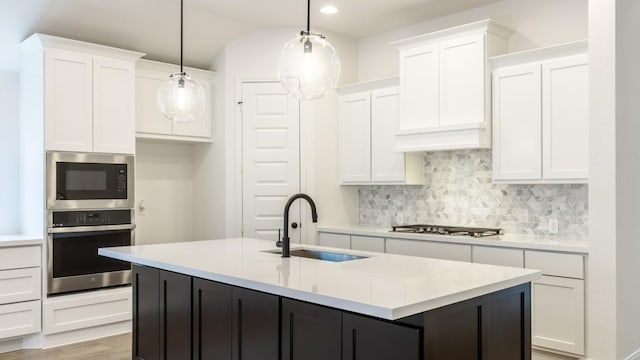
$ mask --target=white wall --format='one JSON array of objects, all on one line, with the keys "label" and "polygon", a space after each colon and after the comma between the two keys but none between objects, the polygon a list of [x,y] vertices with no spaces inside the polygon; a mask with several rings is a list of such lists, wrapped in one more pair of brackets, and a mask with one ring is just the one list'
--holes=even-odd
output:
[{"label": "white wall", "polygon": [[[164,142],[146,142],[138,140],[136,144],[136,181],[135,185],[136,215],[136,244],[164,243],[193,240],[193,165],[191,145],[187,144]],[[141,214],[138,208],[140,201],[144,201],[146,210]]]},{"label": "white wall", "polygon": [[620,0],[616,2],[615,67],[615,117],[615,136],[616,146],[615,150],[616,228],[616,270],[617,348],[618,359],[636,352],[636,359],[640,358],[640,309],[638,305],[640,297],[640,272],[638,271],[640,262],[640,240],[637,230],[638,217],[640,213],[640,160],[640,69],[640,44],[637,39],[640,32],[640,2],[636,0]]},{"label": "white wall", "polygon": [[19,187],[18,182],[19,178],[18,173],[18,154],[19,146],[18,142],[19,106],[19,101],[18,97],[19,89],[19,77],[18,73],[1,71],[0,74],[0,163],[2,167],[0,174],[0,234],[14,234],[18,232],[19,228],[19,212],[18,193]]},{"label": "white wall", "polygon": [[[218,74],[216,79],[215,142],[210,152],[194,156],[203,164],[195,180],[198,188],[209,183],[213,188],[208,195],[209,199],[199,201],[195,208],[197,219],[195,229],[195,238],[215,238],[239,236],[240,225],[237,217],[241,186],[238,164],[241,149],[239,141],[240,127],[237,102],[240,94],[238,88],[241,80],[277,80],[277,61],[282,46],[300,31],[294,28],[264,28],[239,40],[229,43],[211,66]],[[337,130],[337,102],[334,94],[324,99],[302,104],[302,128],[307,130],[304,135],[309,157],[301,160],[317,164],[303,168],[303,189],[313,196],[318,206],[320,223],[345,224],[357,218],[356,196],[356,189],[346,191],[337,185],[337,152],[335,141]],[[339,54],[342,64],[341,83],[353,82],[356,77],[356,44],[354,40],[337,35],[324,32]]]},{"label": "white wall", "polygon": [[485,6],[391,31],[367,37],[358,40],[358,80],[362,81],[397,75],[398,71],[398,58],[396,48],[388,43],[398,40],[480,20],[491,18],[517,31],[512,36],[509,43],[509,53],[538,47],[579,40],[587,38],[587,0],[506,0],[491,5]]}]

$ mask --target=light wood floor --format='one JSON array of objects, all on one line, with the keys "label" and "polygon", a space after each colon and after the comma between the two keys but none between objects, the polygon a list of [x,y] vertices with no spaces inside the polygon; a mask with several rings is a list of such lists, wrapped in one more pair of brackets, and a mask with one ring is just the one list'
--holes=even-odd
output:
[{"label": "light wood floor", "polygon": [[22,350],[0,354],[0,360],[131,360],[131,333],[128,334],[118,335],[85,342],[68,345],[44,350]]}]

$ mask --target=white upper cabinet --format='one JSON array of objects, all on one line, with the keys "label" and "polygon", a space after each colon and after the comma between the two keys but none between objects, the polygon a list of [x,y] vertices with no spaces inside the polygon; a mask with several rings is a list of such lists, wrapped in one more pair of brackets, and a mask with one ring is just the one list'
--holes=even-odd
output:
[{"label": "white upper cabinet", "polygon": [[50,150],[92,152],[93,121],[92,94],[93,89],[92,82],[93,73],[91,56],[75,52],[55,49],[46,50],[45,57],[44,83],[45,87],[45,149]]},{"label": "white upper cabinet", "polygon": [[425,151],[491,147],[490,98],[490,81],[487,63],[488,57],[506,52],[508,38],[512,31],[490,20],[482,21],[394,42],[399,50],[400,83],[399,88],[399,116],[395,140],[395,148],[399,151]]},{"label": "white upper cabinet", "polygon": [[337,89],[339,96],[339,157],[340,183],[345,185],[364,184],[423,184],[423,171],[422,156],[415,154],[406,155],[394,150],[395,146],[394,133],[397,125],[398,111],[398,98],[397,77],[379,80],[345,86]]},{"label": "white upper cabinet", "polygon": [[43,117],[44,129],[45,151],[69,151],[135,154],[134,111],[134,65],[136,60],[144,54],[40,34],[35,34],[22,43],[23,63],[22,75],[29,79],[25,86],[30,86],[33,105],[30,115]]},{"label": "white upper cabinet", "polygon": [[214,73],[209,71],[191,68],[183,68],[188,75],[202,86],[205,92],[207,101],[203,116],[195,121],[186,123],[174,123],[166,118],[159,109],[157,103],[157,92],[159,87],[168,80],[170,74],[179,72],[179,66],[175,65],[146,60],[139,60],[136,65],[136,73],[135,88],[136,94],[135,127],[136,137],[141,138],[198,142],[212,142],[212,117],[213,85]]},{"label": "white upper cabinet", "polygon": [[588,181],[588,66],[586,42],[578,42],[493,58],[493,179],[498,182],[535,183],[580,183]]}]

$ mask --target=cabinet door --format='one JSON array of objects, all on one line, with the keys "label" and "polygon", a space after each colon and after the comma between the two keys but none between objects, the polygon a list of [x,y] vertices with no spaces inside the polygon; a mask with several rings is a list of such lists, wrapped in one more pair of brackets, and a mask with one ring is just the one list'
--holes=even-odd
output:
[{"label": "cabinet door", "polygon": [[342,312],[337,310],[284,298],[282,298],[282,360],[316,360],[341,359],[342,331]]},{"label": "cabinet door", "polygon": [[206,280],[194,278],[193,283],[193,360],[216,359],[231,359],[232,329],[232,287],[228,285]]},{"label": "cabinet door", "polygon": [[371,94],[371,177],[372,182],[377,183],[393,182],[400,183],[405,181],[405,157],[404,153],[394,151],[395,145],[395,133],[397,125],[398,113],[398,87],[390,88],[373,91]]},{"label": "cabinet door", "polygon": [[401,51],[399,60],[400,76],[400,115],[398,126],[398,131],[431,128],[439,126],[440,108],[440,96],[439,49],[437,43]]},{"label": "cabinet door", "polygon": [[403,255],[416,256],[448,260],[464,261],[469,262],[471,261],[471,246],[469,245],[456,244],[432,242],[416,240],[390,239],[386,239],[386,253]]},{"label": "cabinet door", "polygon": [[589,145],[588,147],[589,127],[588,105],[589,101],[588,61],[587,54],[564,58],[543,63],[542,67],[543,77],[543,113],[542,117],[543,125],[543,175],[545,179],[588,179]]},{"label": "cabinet door", "polygon": [[41,331],[41,300],[34,300],[36,301],[14,303],[4,305],[0,305],[0,339],[5,339],[33,333],[37,333]]},{"label": "cabinet door", "polygon": [[160,360],[160,335],[161,331],[160,320],[160,293],[159,270],[152,268],[140,266],[134,264],[133,267],[133,336],[132,347],[133,359],[156,360]]},{"label": "cabinet door", "polygon": [[134,87],[135,89],[134,64],[130,62],[104,58],[94,58],[93,63],[93,151],[101,153],[118,153],[131,154],[135,153]]},{"label": "cabinet door", "polygon": [[233,331],[232,360],[278,360],[279,353],[280,313],[280,301],[278,296],[235,287],[233,287]]},{"label": "cabinet door", "polygon": [[192,292],[191,281],[191,277],[181,274],[165,271],[160,271],[160,302],[161,346],[161,360],[182,360],[191,358],[191,342],[192,338],[191,315],[191,296]]},{"label": "cabinet door", "polygon": [[212,103],[213,99],[212,92],[212,84],[209,79],[194,77],[192,78],[203,87],[206,100],[205,109],[201,117],[192,122],[182,123],[174,123],[173,126],[173,135],[175,135],[210,138],[212,135]]},{"label": "cabinet door", "polygon": [[418,329],[355,315],[347,313],[343,313],[343,338],[342,359],[349,360],[395,360],[399,359],[408,360],[417,360],[421,359],[421,331]]},{"label": "cabinet door", "polygon": [[351,248],[350,235],[343,234],[325,233],[319,233],[318,238],[318,245],[322,246],[349,249]]},{"label": "cabinet door", "polygon": [[371,181],[371,118],[370,95],[369,91],[368,92],[341,96],[339,100],[339,145],[340,183],[362,183]]},{"label": "cabinet door", "polygon": [[4,304],[9,303],[40,299],[41,289],[42,291],[41,280],[41,267],[33,267],[35,268],[30,268],[7,270],[0,271],[0,304]]},{"label": "cabinet door", "polygon": [[92,152],[92,58],[84,54],[61,50],[47,49],[45,53],[45,149],[49,151],[71,151]]},{"label": "cabinet door", "polygon": [[524,267],[524,251],[519,249],[512,249],[477,246],[473,246],[473,262],[478,263],[494,265],[517,267],[521,268]]},{"label": "cabinet door", "polygon": [[168,80],[169,74],[161,72],[137,68],[136,71],[136,83],[135,88],[136,92],[135,121],[137,133],[155,134],[162,135],[171,135],[172,131],[172,122],[161,113],[157,104],[157,93],[159,88],[164,82]]},{"label": "cabinet door", "polygon": [[363,236],[357,236],[351,235],[351,249],[385,253],[385,239],[383,238]]},{"label": "cabinet door", "polygon": [[584,280],[546,276],[541,279],[532,283],[532,344],[538,346],[584,356]]},{"label": "cabinet door", "polygon": [[440,126],[453,126],[467,124],[477,124],[485,122],[485,93],[486,75],[484,33],[444,42],[440,44]]},{"label": "cabinet door", "polygon": [[539,180],[542,176],[542,124],[541,74],[540,65],[535,64],[522,65],[502,68],[495,71],[493,75],[493,180]]}]

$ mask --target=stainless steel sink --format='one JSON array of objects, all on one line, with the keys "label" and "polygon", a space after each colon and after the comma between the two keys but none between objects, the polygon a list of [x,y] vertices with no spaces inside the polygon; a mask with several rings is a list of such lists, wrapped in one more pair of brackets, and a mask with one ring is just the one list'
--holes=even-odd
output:
[{"label": "stainless steel sink", "polygon": [[[305,249],[293,249],[289,252],[291,256],[303,257],[308,258],[329,261],[336,262],[340,262],[367,258],[369,257],[356,255],[324,251]],[[268,250],[263,252],[266,252],[276,254],[281,254],[281,249],[275,250]]]}]

